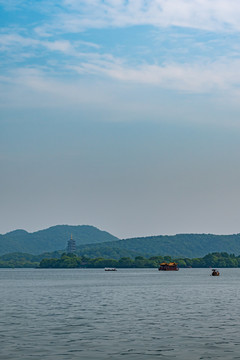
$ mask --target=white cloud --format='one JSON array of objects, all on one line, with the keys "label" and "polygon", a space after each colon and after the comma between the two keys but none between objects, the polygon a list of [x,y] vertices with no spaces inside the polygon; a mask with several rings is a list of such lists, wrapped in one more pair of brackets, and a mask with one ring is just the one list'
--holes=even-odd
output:
[{"label": "white cloud", "polygon": [[202,64],[198,63],[194,64],[181,64],[175,63],[167,64],[162,66],[156,65],[143,64],[133,68],[118,59],[112,59],[112,60],[101,58],[83,63],[77,66],[72,66],[71,68],[81,74],[103,75],[125,82],[130,82],[138,84],[148,84],[157,86],[161,88],[198,93],[208,93],[212,91],[218,92],[220,91],[233,90],[239,86],[240,82],[239,68],[240,64],[240,60],[230,61],[224,60],[217,62]]},{"label": "white cloud", "polygon": [[100,0],[64,0],[63,5],[64,11],[56,16],[49,28],[57,28],[58,30],[76,32],[91,28],[121,27],[139,25],[150,25],[158,27],[176,26],[187,27],[216,31],[221,30],[225,30],[240,31],[240,3],[236,0],[127,0],[105,0],[104,2]]},{"label": "white cloud", "polygon": [[[134,67],[123,55],[118,57],[106,52],[100,53],[99,46],[93,42],[80,39],[62,36],[46,38],[47,28],[53,31],[71,32],[83,30],[89,27],[119,27],[148,24],[159,27],[175,25],[215,30],[238,30],[240,26],[240,3],[234,0],[147,0],[131,0],[127,1],[119,0],[63,0],[59,12],[55,14],[49,24],[41,28],[38,26],[32,36],[25,36],[5,30],[0,35],[0,49],[11,53],[22,59],[29,57],[29,61],[24,63],[26,72],[21,71],[21,77],[17,76],[16,80],[21,78],[25,85],[36,90],[57,93],[62,96],[57,84],[51,80],[51,70],[61,81],[61,74],[70,71],[69,82],[66,86],[70,86],[73,72],[79,74],[79,79],[91,75],[96,77],[96,81],[101,78],[112,79],[124,84],[140,84],[153,85],[161,89],[167,89],[195,93],[227,92],[237,94],[240,81],[239,68],[240,60],[229,59],[217,56],[213,60],[204,58],[194,58],[190,56],[188,62],[182,63],[176,58],[175,63],[165,58],[165,62],[151,59],[151,63],[144,62],[141,57],[136,57],[136,63]],[[39,50],[49,51],[46,62],[43,61],[34,67],[45,70],[49,77],[47,82],[45,76],[31,73],[33,67],[30,57],[37,57]],[[61,53],[64,57],[57,56],[53,57],[49,56],[50,52],[55,53]],[[180,39],[176,46],[182,47]],[[68,93],[75,94],[75,89]],[[236,58],[239,52],[237,48]],[[102,45],[106,45],[103,40]]]},{"label": "white cloud", "polygon": [[[145,64],[136,68],[130,67],[118,59],[98,56],[90,61],[73,66],[69,66],[68,69],[73,74],[66,80],[57,77],[44,69],[40,70],[36,68],[20,68],[11,72],[0,79],[2,83],[3,94],[5,88],[17,89],[23,88],[27,91],[33,92],[38,95],[40,99],[44,98],[47,103],[56,102],[63,105],[64,103],[73,104],[107,103],[113,89],[121,91],[130,91],[139,87],[143,89],[151,88],[153,92],[159,91],[167,89],[184,93],[212,95],[216,98],[224,96],[229,99],[232,97],[239,101],[239,94],[240,75],[238,70],[240,66],[240,61],[229,63],[223,61],[221,62],[203,65],[204,64],[170,64],[163,66]],[[12,97],[12,89],[9,93],[10,102]],[[81,76],[74,76],[74,72]],[[106,91],[102,88],[106,86]]]},{"label": "white cloud", "polygon": [[18,34],[1,34],[0,37],[0,49],[3,50],[20,48],[27,47],[44,47],[52,51],[59,51],[65,53],[69,53],[73,50],[72,46],[69,41],[65,40],[49,41],[30,38],[22,36]]},{"label": "white cloud", "polygon": [[[69,118],[111,121],[172,121],[209,122],[239,126],[239,107],[240,91],[230,88],[234,82],[235,71],[240,67],[237,62],[229,72],[221,76],[221,71],[228,66],[215,65],[215,75],[205,69],[199,74],[199,67],[188,69],[180,68],[176,65],[169,66],[165,69],[155,67],[136,70],[115,65],[110,70],[108,82],[106,76],[102,78],[81,77],[61,78],[45,71],[32,68],[21,68],[11,72],[0,81],[0,110],[2,115],[14,111],[16,117],[27,109],[30,117],[39,118],[46,115],[50,118],[53,110],[55,116],[65,120]],[[90,71],[101,72],[96,64],[96,68]],[[165,91],[166,88],[180,91]],[[240,81],[239,76],[236,81]]]},{"label": "white cloud", "polygon": [[[198,93],[208,93],[212,91],[236,91],[240,83],[240,77],[239,72],[240,60],[228,59],[223,57],[214,61],[207,60],[196,62],[183,63],[173,62],[167,62],[161,66],[159,63],[151,64],[140,62],[134,67],[127,62],[125,58],[116,57],[108,53],[101,54],[97,52],[82,52],[78,51],[70,41],[64,40],[49,41],[43,40],[37,40],[29,38],[25,38],[19,35],[0,35],[0,43],[2,48],[21,47],[43,47],[53,52],[57,51],[67,55],[67,61],[63,65],[59,59],[54,59],[54,70],[55,76],[59,71],[64,72],[73,71],[81,76],[90,75],[114,79],[124,83],[129,83],[153,85],[163,89],[168,89],[187,92]],[[27,66],[25,74],[29,74],[29,68],[33,70],[33,66]],[[39,69],[45,67],[47,70],[47,65],[38,67]],[[51,75],[51,68],[48,68],[49,75]]]},{"label": "white cloud", "polygon": [[68,54],[73,51],[73,48],[69,41],[65,40],[60,40],[62,41],[44,41],[40,42],[40,46],[41,45],[52,51],[59,51],[64,53],[68,53]]},{"label": "white cloud", "polygon": [[100,92],[94,81],[94,84],[86,81],[80,81],[76,79],[69,81],[57,78],[43,70],[28,67],[16,69],[3,78],[0,78],[1,107],[8,106],[14,103],[14,107],[25,107],[32,108],[37,107],[44,108],[45,106],[50,107],[60,106],[58,107],[73,106],[83,104],[91,104],[93,100],[95,104],[107,103],[107,96],[105,92]]}]

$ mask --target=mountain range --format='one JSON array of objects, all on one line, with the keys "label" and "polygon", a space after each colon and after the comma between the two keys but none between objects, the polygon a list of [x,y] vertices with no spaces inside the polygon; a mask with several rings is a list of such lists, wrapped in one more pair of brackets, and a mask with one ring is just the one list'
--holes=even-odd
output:
[{"label": "mountain range", "polygon": [[44,252],[52,252],[58,250],[66,250],[67,242],[70,238],[71,234],[75,240],[77,246],[92,243],[90,244],[105,242],[113,242],[119,239],[107,232],[99,230],[95,227],[86,225],[76,226],[62,225],[58,225],[46,229],[31,233],[24,230],[16,230],[0,236],[0,255],[14,252],[18,252],[34,254],[40,254]]},{"label": "mountain range", "polygon": [[112,258],[118,259],[121,257],[134,257],[139,255],[147,257],[160,255],[164,256],[169,255],[175,257],[201,257],[213,252],[225,252],[240,255],[240,234],[226,235],[200,234],[191,234],[163,235],[125,239],[121,240],[107,232],[88,225],[75,226],[63,225],[57,225],[44,230],[31,233],[21,230],[16,230],[4,235],[0,235],[0,255],[12,253],[25,253],[37,255],[47,252],[49,258],[66,251],[66,246],[71,234],[76,241],[77,249],[76,253],[81,256]]},{"label": "mountain range", "polygon": [[92,258],[95,253],[103,257],[108,257],[108,251],[112,253],[121,250],[128,251],[130,255],[133,253],[144,257],[157,256],[164,256],[169,255],[173,257],[190,257],[188,258],[202,257],[210,253],[217,252],[226,252],[230,254],[240,255],[240,234],[226,235],[202,234],[179,234],[171,236],[164,235],[145,237],[133,238],[97,244],[80,245],[77,250],[78,255],[89,254]]}]

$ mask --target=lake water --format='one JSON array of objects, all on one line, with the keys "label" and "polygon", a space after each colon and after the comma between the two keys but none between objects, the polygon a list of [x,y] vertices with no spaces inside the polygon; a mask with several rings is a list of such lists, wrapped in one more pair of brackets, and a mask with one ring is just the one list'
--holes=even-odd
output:
[{"label": "lake water", "polygon": [[156,269],[120,269],[116,272],[106,272],[102,269],[71,269],[67,270],[33,269],[0,269],[0,360],[69,360],[73,359],[89,360],[118,360],[122,359],[131,360],[161,359],[165,360],[176,359],[182,360],[209,359],[240,360],[240,269],[220,269],[221,277],[210,277],[211,269],[181,269],[177,272],[160,272]]}]

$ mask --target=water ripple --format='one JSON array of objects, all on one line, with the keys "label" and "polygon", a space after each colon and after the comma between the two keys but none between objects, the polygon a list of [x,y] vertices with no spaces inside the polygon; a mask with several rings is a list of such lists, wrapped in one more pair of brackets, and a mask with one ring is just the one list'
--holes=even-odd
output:
[{"label": "water ripple", "polygon": [[1,360],[72,360],[76,359],[95,360],[142,360],[156,358],[167,360],[196,360],[213,359],[228,360],[239,359],[240,347],[239,335],[240,325],[238,319],[240,308],[240,269],[221,269],[221,275],[217,280],[209,276],[209,269],[184,269],[176,273],[160,273],[154,269],[120,269],[116,274],[106,273],[102,270],[43,270],[29,269],[25,270],[9,269],[0,269],[0,297],[1,301],[0,320]]}]

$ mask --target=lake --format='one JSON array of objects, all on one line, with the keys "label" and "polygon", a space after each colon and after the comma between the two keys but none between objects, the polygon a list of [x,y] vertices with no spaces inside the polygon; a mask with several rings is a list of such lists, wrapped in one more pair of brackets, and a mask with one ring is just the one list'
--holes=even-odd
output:
[{"label": "lake", "polygon": [[116,272],[106,272],[102,269],[0,269],[0,360],[70,360],[74,359],[91,360],[119,360],[176,359],[183,360],[218,359],[231,360],[240,358],[240,269],[220,269],[220,277],[211,277],[211,269],[181,269],[177,272],[160,272],[156,269],[120,269]]}]

